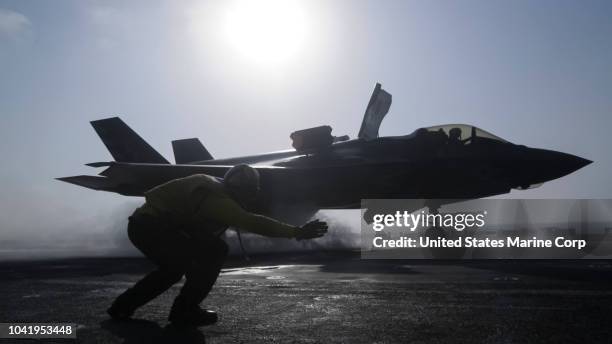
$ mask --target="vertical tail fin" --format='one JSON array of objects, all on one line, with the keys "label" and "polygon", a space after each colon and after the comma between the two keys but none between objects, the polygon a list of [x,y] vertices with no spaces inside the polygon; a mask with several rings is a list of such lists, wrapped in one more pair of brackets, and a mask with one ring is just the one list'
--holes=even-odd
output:
[{"label": "vertical tail fin", "polygon": [[211,154],[207,150],[199,140],[198,138],[191,138],[187,139],[184,139],[172,141],[172,145],[174,153],[176,164],[186,164],[199,161],[212,160],[213,158]]},{"label": "vertical tail fin", "polygon": [[169,162],[118,117],[114,117],[100,120],[92,121],[91,124],[117,163],[118,162],[153,163],[164,164],[169,164]]}]

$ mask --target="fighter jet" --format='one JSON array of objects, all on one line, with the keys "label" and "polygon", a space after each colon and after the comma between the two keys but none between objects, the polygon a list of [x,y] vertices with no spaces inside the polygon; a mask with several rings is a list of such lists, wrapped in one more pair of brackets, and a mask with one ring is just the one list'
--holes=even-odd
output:
[{"label": "fighter jet", "polygon": [[464,124],[451,124],[420,128],[408,135],[379,137],[379,128],[391,105],[392,96],[377,84],[367,106],[357,139],[333,136],[331,126],[323,126],[296,131],[291,134],[293,149],[240,157],[215,159],[197,138],[172,141],[175,164],[170,163],[118,117],[92,121],[91,124],[114,158],[112,162],[99,162],[87,164],[92,167],[107,167],[97,176],[81,175],[56,179],[92,189],[107,191],[130,196],[142,196],[146,190],[173,179],[201,173],[221,178],[228,169],[237,164],[250,164],[261,173],[261,192],[258,202],[259,211],[268,214],[283,212],[289,208],[313,211],[321,209],[358,209],[362,199],[473,199],[509,193],[513,189],[528,189],[569,174],[591,163],[592,161],[566,153],[514,144],[475,126]]}]

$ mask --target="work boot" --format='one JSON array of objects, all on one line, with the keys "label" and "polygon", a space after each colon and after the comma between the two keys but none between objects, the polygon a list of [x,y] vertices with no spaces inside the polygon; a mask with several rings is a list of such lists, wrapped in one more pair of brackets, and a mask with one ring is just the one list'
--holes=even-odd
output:
[{"label": "work boot", "polygon": [[121,307],[117,305],[117,302],[114,302],[107,310],[107,312],[112,319],[118,321],[123,321],[127,320],[133,315],[134,311],[135,310],[129,310]]},{"label": "work boot", "polygon": [[107,309],[107,312],[113,320],[126,320],[130,318],[136,310],[130,304],[129,299],[125,293],[119,296],[118,296],[116,300],[112,303],[111,307]]},{"label": "work boot", "polygon": [[210,325],[216,323],[218,319],[217,313],[213,311],[202,309],[198,306],[185,307],[181,307],[174,305],[171,310],[168,319],[173,325],[183,327],[196,327]]}]

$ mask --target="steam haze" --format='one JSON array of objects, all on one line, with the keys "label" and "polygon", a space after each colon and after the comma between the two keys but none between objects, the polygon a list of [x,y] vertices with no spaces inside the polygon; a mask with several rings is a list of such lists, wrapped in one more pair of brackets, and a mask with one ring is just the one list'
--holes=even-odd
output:
[{"label": "steam haze", "polygon": [[[103,1],[70,1],[34,2],[0,0],[0,153],[2,157],[0,179],[0,258],[21,258],[75,255],[117,255],[136,254],[126,241],[125,227],[128,215],[143,200],[80,188],[52,179],[58,177],[101,172],[82,164],[112,159],[88,121],[118,115],[164,156],[172,161],[171,140],[198,136],[216,159],[290,148],[290,132],[329,123],[334,129],[334,134],[356,136],[373,86],[378,81],[393,95],[393,105],[381,128],[381,135],[405,135],[422,126],[449,123],[471,123],[514,143],[572,153],[595,161],[586,168],[536,189],[513,193],[509,197],[564,198],[611,198],[612,161],[609,152],[612,105],[612,3],[605,1],[495,1],[445,2],[417,1],[261,1],[264,11],[250,11],[255,17],[244,18],[245,1]],[[351,247],[358,228],[358,212],[325,212],[332,224],[328,238],[310,243],[277,244],[262,238],[252,243],[254,249]]]}]

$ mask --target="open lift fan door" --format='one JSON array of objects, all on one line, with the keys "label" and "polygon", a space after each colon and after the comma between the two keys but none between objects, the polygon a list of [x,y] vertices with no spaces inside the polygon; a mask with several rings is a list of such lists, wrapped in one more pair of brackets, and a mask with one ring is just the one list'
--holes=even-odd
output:
[{"label": "open lift fan door", "polygon": [[369,140],[377,138],[379,135],[379,129],[382,122],[389,110],[392,102],[392,95],[381,88],[381,84],[377,83],[371,97],[365,112],[360,130],[358,136],[360,139]]}]

